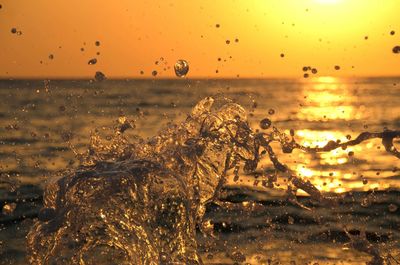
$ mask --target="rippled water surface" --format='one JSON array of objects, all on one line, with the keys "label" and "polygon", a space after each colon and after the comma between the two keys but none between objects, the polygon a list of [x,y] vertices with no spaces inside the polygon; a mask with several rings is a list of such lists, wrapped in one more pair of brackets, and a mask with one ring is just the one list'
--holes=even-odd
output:
[{"label": "rippled water surface", "polygon": [[[197,101],[211,95],[218,101],[227,97],[247,109],[250,127],[261,132],[259,121],[266,118],[273,122],[269,130],[275,127],[288,135],[293,134],[297,142],[305,146],[322,147],[330,141],[350,141],[363,132],[381,132],[385,130],[400,130],[400,79],[336,79],[329,76],[305,80],[110,80],[100,82],[78,81],[0,81],[0,188],[0,264],[26,264],[25,237],[36,219],[41,206],[44,187],[68,168],[72,170],[79,165],[76,154],[87,152],[91,134],[97,134],[112,142],[114,130],[128,121],[133,126],[124,132],[125,137],[133,139],[146,138],[162,133],[169,124],[184,121]],[[300,189],[297,193],[298,205],[288,196],[285,178],[278,178],[273,186],[264,185],[257,175],[240,172],[238,180],[231,171],[220,198],[229,205],[208,203],[205,216],[213,225],[213,236],[197,233],[196,239],[201,257],[206,264],[305,264],[362,264],[371,260],[373,254],[356,247],[356,243],[375,249],[386,259],[387,264],[398,264],[400,248],[400,209],[400,160],[386,151],[380,139],[372,139],[357,145],[322,153],[306,153],[297,149],[290,153],[283,153],[277,143],[270,144],[280,161],[286,164],[298,176],[309,181],[322,192],[341,195],[342,202],[337,206],[317,204]],[[273,175],[276,170],[266,156],[260,160],[261,168]],[[395,137],[393,145],[399,149],[400,139]]]}]

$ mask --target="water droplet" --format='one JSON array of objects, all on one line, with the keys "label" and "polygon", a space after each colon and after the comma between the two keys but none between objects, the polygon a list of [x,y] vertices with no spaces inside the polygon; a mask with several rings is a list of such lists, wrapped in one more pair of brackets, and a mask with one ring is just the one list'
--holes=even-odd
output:
[{"label": "water droplet", "polygon": [[371,205],[371,203],[368,198],[363,198],[361,201],[361,206],[363,207],[367,207]]},{"label": "water droplet", "polygon": [[309,76],[310,75],[306,73],[302,76],[305,78],[308,78]]},{"label": "water droplet", "polygon": [[100,41],[96,41],[95,44],[96,46],[100,46]]},{"label": "water droplet", "polygon": [[55,59],[54,58],[54,55],[52,54],[51,54],[47,57],[51,60]]},{"label": "water droplet", "polygon": [[334,68],[336,70],[340,70],[340,66],[339,65],[335,65]]},{"label": "water droplet", "polygon": [[400,52],[400,46],[397,46],[393,47],[392,51],[394,52],[392,53],[399,54]]},{"label": "water droplet", "polygon": [[312,74],[317,74],[317,72],[318,72],[316,68],[312,68],[311,72],[312,70]]},{"label": "water droplet", "polygon": [[266,119],[261,120],[259,125],[261,129],[265,129],[264,130],[269,128],[270,127],[272,123],[271,120],[268,119],[268,118],[264,118]]},{"label": "water droplet", "polygon": [[368,36],[365,36],[364,39],[367,40],[368,40]]},{"label": "water droplet", "polygon": [[226,40],[226,44],[230,44],[230,40]]},{"label": "water droplet", "polygon": [[152,76],[157,76],[158,72],[155,70],[152,71]]},{"label": "water droplet", "polygon": [[275,114],[275,110],[271,108],[271,109],[268,110],[268,114],[270,115],[274,115]]},{"label": "water droplet", "polygon": [[143,69],[142,71],[141,69],[140,74],[143,75],[144,73]]},{"label": "water droplet", "polygon": [[7,203],[3,206],[2,213],[5,215],[9,215],[13,213],[16,208],[17,204],[15,203]]},{"label": "water droplet", "polygon": [[286,55],[282,53],[280,55],[281,59],[282,58]]},{"label": "water droplet", "polygon": [[368,182],[368,180],[364,178],[363,177],[362,182],[365,186]]},{"label": "water droplet", "polygon": [[237,252],[233,252],[231,256],[231,258],[233,261],[242,263],[246,261],[246,256],[242,253],[239,251],[235,251]]},{"label": "water droplet", "polygon": [[288,218],[288,224],[292,224],[290,225],[294,224],[294,218],[290,216]]},{"label": "water droplet", "polygon": [[393,29],[390,33],[390,35],[395,35],[395,31]]},{"label": "water droplet", "polygon": [[352,151],[348,152],[348,156],[352,157],[353,155],[354,157],[354,153],[355,152]]},{"label": "water droplet", "polygon": [[97,63],[97,59],[96,58],[92,58],[94,59],[90,59],[88,62],[88,65],[93,65]]},{"label": "water droplet", "polygon": [[187,61],[181,59],[177,61],[174,66],[175,73],[177,77],[185,77],[187,74],[189,70],[189,65]]},{"label": "water droplet", "polygon": [[12,28],[11,31],[12,35],[13,34],[17,33],[17,29],[16,28]]},{"label": "water droplet", "polygon": [[308,67],[306,66],[305,66],[301,69],[305,72],[309,71],[308,70]]},{"label": "water droplet", "polygon": [[220,27],[220,24],[217,24],[215,25],[217,29],[218,28]]},{"label": "water droplet", "polygon": [[346,139],[349,140],[351,140],[351,135],[346,135]]},{"label": "water droplet", "polygon": [[106,78],[106,77],[102,72],[98,71],[95,73],[95,80],[99,82],[105,80]]},{"label": "water droplet", "polygon": [[394,204],[391,203],[388,207],[389,211],[392,212],[396,212],[398,208],[398,206]]},{"label": "water droplet", "polygon": [[238,37],[237,39],[236,37],[235,42],[238,43],[239,41]]}]

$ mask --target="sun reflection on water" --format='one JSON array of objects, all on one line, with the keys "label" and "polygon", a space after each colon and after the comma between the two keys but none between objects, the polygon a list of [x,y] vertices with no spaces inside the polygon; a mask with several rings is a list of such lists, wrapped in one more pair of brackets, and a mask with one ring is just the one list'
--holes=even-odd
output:
[{"label": "sun reflection on water", "polygon": [[356,101],[356,97],[352,95],[348,85],[340,81],[340,79],[332,77],[319,77],[311,80],[310,84],[306,82],[303,91],[304,104],[298,114],[298,118],[302,120],[313,121],[342,120],[346,120],[361,119],[365,107],[363,106],[356,108],[353,103]]},{"label": "sun reflection on water", "polygon": [[[302,145],[310,147],[322,147],[330,141],[337,141],[344,142],[351,139],[351,135],[355,136],[350,127],[339,126],[339,130],[320,129],[329,123],[364,119],[365,106],[357,106],[357,97],[353,93],[349,85],[334,77],[321,77],[312,79],[308,83],[304,83],[303,92],[302,104],[297,116],[300,120],[305,120],[316,126],[309,126],[308,129],[301,129],[296,131],[295,136],[296,140]],[[360,145],[349,146],[345,150],[340,148],[330,152],[314,154],[300,153],[298,155],[299,160],[292,166],[298,175],[308,179],[321,190],[328,192],[333,192],[340,193],[352,190],[363,190],[388,188],[393,184],[389,181],[382,181],[383,175],[391,176],[386,172],[377,173],[369,169],[365,169],[363,161],[384,162],[379,158],[383,155],[379,149],[379,144],[374,141],[368,141]],[[391,162],[387,162],[384,166],[389,166]],[[380,151],[380,155],[375,154]]]}]

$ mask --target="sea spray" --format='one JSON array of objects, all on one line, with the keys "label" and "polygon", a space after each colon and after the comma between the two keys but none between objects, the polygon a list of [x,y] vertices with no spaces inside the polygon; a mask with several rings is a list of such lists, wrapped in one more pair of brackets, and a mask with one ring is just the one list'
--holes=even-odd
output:
[{"label": "sea spray", "polygon": [[313,184],[298,177],[285,165],[280,162],[270,144],[274,142],[279,142],[284,153],[291,153],[295,148],[307,152],[324,152],[357,144],[371,138],[381,138],[387,151],[398,157],[398,152],[393,145],[393,139],[400,136],[398,131],[386,131],[382,133],[365,133],[353,140],[344,143],[330,142],[324,147],[313,148],[299,145],[292,136],[282,133],[274,126],[270,132],[255,133],[248,124],[245,110],[239,105],[226,100],[222,102],[216,102],[211,98],[206,98],[197,104],[185,122],[177,125],[171,125],[158,135],[146,140],[140,138],[128,139],[122,134],[127,128],[116,130],[114,138],[107,145],[98,135],[93,135],[88,152],[81,156],[82,165],[77,169],[53,180],[47,187],[44,198],[44,206],[28,237],[31,264],[203,264],[198,254],[195,236],[197,224],[204,232],[212,226],[208,220],[204,220],[205,204],[214,202],[225,207],[232,207],[218,201],[220,192],[225,183],[227,171],[231,169],[238,175],[241,168],[249,174],[256,171],[262,154],[268,155],[277,173],[271,176],[266,172],[262,172],[265,185],[273,187],[278,177],[288,177],[288,198],[294,203],[306,209],[296,198],[296,190],[301,189],[308,193],[315,201],[332,206],[340,202],[340,197],[328,197],[318,190]]}]

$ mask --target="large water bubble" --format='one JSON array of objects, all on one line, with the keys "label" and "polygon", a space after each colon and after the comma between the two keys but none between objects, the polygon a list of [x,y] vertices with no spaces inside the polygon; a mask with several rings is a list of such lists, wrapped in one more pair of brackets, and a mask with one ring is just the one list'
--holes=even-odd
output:
[{"label": "large water bubble", "polygon": [[187,61],[181,59],[177,61],[174,66],[175,73],[177,77],[185,77],[187,74],[189,70],[189,65]]}]

